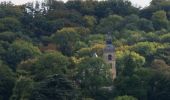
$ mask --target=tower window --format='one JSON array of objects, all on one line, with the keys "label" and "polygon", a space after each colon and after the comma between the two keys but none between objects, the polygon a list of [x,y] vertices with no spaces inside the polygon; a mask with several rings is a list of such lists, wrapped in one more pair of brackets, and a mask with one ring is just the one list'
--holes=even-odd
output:
[{"label": "tower window", "polygon": [[112,55],[108,55],[108,60],[112,60]]}]

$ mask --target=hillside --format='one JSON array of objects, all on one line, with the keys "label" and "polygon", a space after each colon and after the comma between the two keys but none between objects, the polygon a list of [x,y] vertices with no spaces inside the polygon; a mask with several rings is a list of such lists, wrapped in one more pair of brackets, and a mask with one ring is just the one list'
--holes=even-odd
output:
[{"label": "hillside", "polygon": [[[24,5],[14,5],[9,2],[1,2],[0,7],[0,100],[170,100],[170,34],[170,0],[152,0],[150,6],[142,9],[132,6],[131,2],[124,0],[114,0],[102,1],[88,0],[82,1],[76,0],[66,2],[51,0],[46,3],[28,3]],[[116,67],[117,75],[115,80],[112,79],[110,71],[110,67],[103,59],[103,52],[108,32],[109,34],[115,49]]]}]

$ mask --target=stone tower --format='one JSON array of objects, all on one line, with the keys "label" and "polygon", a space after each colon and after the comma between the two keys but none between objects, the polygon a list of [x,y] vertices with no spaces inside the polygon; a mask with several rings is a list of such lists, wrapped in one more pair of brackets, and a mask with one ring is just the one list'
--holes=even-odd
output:
[{"label": "stone tower", "polygon": [[110,34],[107,34],[106,38],[106,42],[105,47],[103,51],[103,58],[106,63],[111,67],[111,72],[113,80],[116,78],[116,63],[115,52],[115,48],[112,43],[112,38]]}]

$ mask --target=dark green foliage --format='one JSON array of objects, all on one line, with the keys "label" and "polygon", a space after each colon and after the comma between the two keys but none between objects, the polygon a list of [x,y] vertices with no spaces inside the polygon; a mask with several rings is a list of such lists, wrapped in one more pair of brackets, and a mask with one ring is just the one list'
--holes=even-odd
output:
[{"label": "dark green foliage", "polygon": [[[16,32],[21,30],[21,25],[19,21],[15,18],[10,17],[7,17],[0,19],[0,23],[3,25],[4,29],[3,30]],[[1,28],[1,30],[2,30],[2,29]]]},{"label": "dark green foliage", "polygon": [[110,76],[111,74],[109,68],[109,66],[105,64],[103,60],[99,58],[88,58],[90,57],[86,58],[80,62],[77,66],[78,67],[76,76],[76,80],[80,85],[80,86],[82,89],[83,95],[87,96],[88,97],[92,97],[98,99],[102,99],[104,96],[103,97],[99,95],[104,95],[99,93],[101,93],[100,89],[105,86],[109,86],[112,81],[111,80],[111,76]]},{"label": "dark green foliage", "polygon": [[[170,100],[169,94],[170,92],[169,84],[170,80],[169,76],[170,56],[170,33],[169,35],[170,27],[170,0],[152,0],[150,6],[143,8],[134,7],[128,0],[109,0],[103,1],[85,0],[83,1],[79,0],[67,1],[67,2],[52,0],[46,0],[47,2],[42,4],[38,2],[35,3],[35,8],[33,3],[29,3],[25,5],[14,5],[10,2],[2,2],[0,5],[0,62],[0,85],[0,100]],[[102,60],[103,50],[105,46],[105,35],[109,32],[112,36],[115,47],[117,75],[116,79],[113,81],[110,74],[110,67]]]},{"label": "dark green foliage", "polygon": [[13,42],[19,35],[19,34],[12,32],[7,31],[5,32],[0,33],[0,40],[11,42]]},{"label": "dark green foliage", "polygon": [[163,29],[167,29],[169,25],[169,22],[166,15],[166,12],[162,10],[163,11],[158,11],[154,13],[153,14],[152,19],[154,27],[157,31],[158,30],[165,28]]},{"label": "dark green foliage", "polygon": [[117,14],[123,16],[128,15],[134,13],[134,14],[138,12],[138,8],[133,7],[131,4],[131,2],[122,0],[116,1],[118,0],[108,0],[110,1],[105,1],[99,2],[96,6],[95,11],[95,15],[99,17],[105,17],[109,15],[110,14]]},{"label": "dark green foliage", "polygon": [[37,84],[35,88],[32,92],[31,95],[30,100],[76,100],[77,98],[77,93],[75,91],[75,87],[73,83],[69,80],[61,75],[56,75],[58,74],[54,75],[43,81]]},{"label": "dark green foliage", "polygon": [[0,63],[0,70],[1,68],[0,73],[0,99],[3,100],[9,100],[9,99],[12,94],[12,90],[14,86],[15,81],[15,77],[14,74],[10,68],[2,63],[2,60]]},{"label": "dark green foliage", "polygon": [[149,20],[142,18],[144,19],[142,19],[138,22],[138,26],[140,30],[145,30],[146,32],[153,31],[154,30],[153,23]]},{"label": "dark green foliage", "polygon": [[105,33],[105,34],[111,31],[111,32],[115,30],[120,30],[121,28],[122,23],[123,19],[121,16],[115,15],[111,15],[107,17],[108,18],[101,19],[100,24],[98,25],[96,30],[100,33]]},{"label": "dark green foliage", "polygon": [[170,65],[170,48],[163,48],[165,49],[161,49],[157,50],[156,57],[158,59],[163,59],[166,63]]},{"label": "dark green foliage", "polygon": [[128,96],[126,95],[124,96],[119,96],[114,99],[115,100],[138,100],[132,96]]},{"label": "dark green foliage", "polygon": [[161,48],[165,48],[165,46],[163,45],[158,44],[160,43],[152,42],[139,42],[139,43],[133,46],[132,50],[133,50],[142,55],[145,57],[146,61],[151,62],[154,60],[154,55],[155,55],[157,50]]},{"label": "dark green foliage", "polygon": [[131,77],[124,75],[126,76],[121,76],[116,79],[115,82],[115,87],[116,87],[115,91],[117,95],[129,95],[139,98],[139,100],[147,100],[148,92],[147,94],[148,90],[149,89],[150,89],[149,81],[150,81],[152,77],[152,73],[151,70],[146,69],[142,68],[142,69],[135,70],[135,71],[132,76],[129,76]]},{"label": "dark green foliage", "polygon": [[33,81],[31,79],[24,77],[23,78],[22,76],[18,78],[15,84],[15,86],[13,90],[13,94],[10,99],[11,100],[29,100],[30,94],[32,92],[33,86]]},{"label": "dark green foliage", "polygon": [[23,15],[21,7],[17,6],[13,6],[13,4],[7,2],[5,3],[6,2],[0,4],[0,18],[9,17],[19,17]]},{"label": "dark green foliage", "polygon": [[38,58],[38,60],[31,66],[29,67],[33,67],[32,70],[32,72],[30,72],[34,75],[34,79],[37,81],[43,80],[45,78],[50,75],[57,74],[62,74],[62,75],[67,73],[67,69],[69,64],[68,58],[62,55],[61,53],[57,52],[48,52]]},{"label": "dark green foliage", "polygon": [[168,66],[161,66],[165,68],[159,68],[155,70],[155,74],[150,81],[150,85],[151,87],[149,93],[149,98],[147,99],[152,100],[154,99],[155,100],[162,100],[162,99],[166,100],[170,99],[170,97],[169,93],[170,89],[166,87],[169,87],[169,80],[170,82],[169,77],[169,69],[170,67]]},{"label": "dark green foliage", "polygon": [[5,59],[6,61],[12,68],[13,69],[15,70],[16,69],[16,65],[20,63],[21,61],[25,61],[26,60],[31,59],[39,55],[40,55],[41,52],[40,51],[37,47],[33,46],[33,44],[22,40],[16,40],[18,41],[14,41],[7,50]]},{"label": "dark green foliage", "polygon": [[170,43],[170,32],[169,34],[165,34],[161,36],[161,41],[164,42]]},{"label": "dark green foliage", "polygon": [[78,42],[80,38],[80,34],[78,34],[78,31],[74,28],[64,28],[60,30],[56,32],[57,33],[53,35],[52,38],[54,42],[55,43],[59,46],[60,52],[61,50],[63,54],[70,56],[73,54],[74,50],[74,47],[77,40]]}]

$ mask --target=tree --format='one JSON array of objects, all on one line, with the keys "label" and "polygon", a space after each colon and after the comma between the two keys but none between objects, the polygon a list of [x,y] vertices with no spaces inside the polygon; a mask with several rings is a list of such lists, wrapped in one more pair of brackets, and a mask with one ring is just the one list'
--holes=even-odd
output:
[{"label": "tree", "polygon": [[132,47],[132,51],[133,50],[141,55],[145,57],[146,61],[151,62],[154,60],[154,54],[156,54],[156,52],[158,49],[165,48],[165,45],[159,44],[161,43],[151,42],[140,42],[136,44]]},{"label": "tree", "polygon": [[158,49],[156,55],[155,53],[155,58],[159,59],[163,59],[166,63],[170,65],[170,47],[168,47],[164,48]]},{"label": "tree", "polygon": [[170,42],[170,33],[166,34],[165,34],[160,37],[162,42],[168,42],[166,43]]},{"label": "tree", "polygon": [[87,97],[93,97],[97,99],[98,98],[102,98],[102,95],[100,94],[101,96],[98,95],[98,91],[103,87],[111,85],[110,84],[112,79],[111,78],[110,67],[107,65],[105,63],[101,58],[97,58],[91,57],[93,58],[88,57],[86,58],[84,58],[81,62],[77,64],[76,79],[77,83],[79,83],[81,88],[82,88],[83,95],[85,95]]},{"label": "tree", "polygon": [[0,40],[11,42],[13,42],[18,36],[18,34],[13,32],[8,31],[0,33]]},{"label": "tree", "polygon": [[73,82],[72,82],[63,76],[61,75],[55,74],[57,75],[54,75],[37,84],[33,90],[31,94],[31,95],[30,99],[33,100],[43,100],[41,99],[46,100],[75,100],[77,99],[77,95],[75,86],[74,86]]},{"label": "tree", "polygon": [[154,14],[153,12],[152,18],[153,24],[155,29],[157,30],[164,29],[162,28],[167,29],[168,28],[169,22],[166,15],[166,12],[162,10],[158,11],[157,10]]},{"label": "tree", "polygon": [[15,5],[10,2],[1,2],[0,7],[1,8],[0,11],[1,15],[0,13],[0,18],[9,17],[13,17],[17,18],[23,15],[23,14],[22,10],[20,6],[13,6]]},{"label": "tree", "polygon": [[126,95],[124,96],[119,96],[114,99],[115,100],[136,100],[138,99],[132,96],[128,96]]},{"label": "tree", "polygon": [[53,9],[58,10],[66,9],[66,6],[63,1],[49,0],[47,0],[47,6],[49,6],[49,10],[52,11]]},{"label": "tree", "polygon": [[146,32],[153,31],[154,30],[153,23],[149,20],[143,18],[139,20],[141,21],[138,22],[138,26],[140,30],[145,30]]},{"label": "tree", "polygon": [[170,78],[169,74],[170,70],[169,69],[170,67],[166,67],[162,70],[158,69],[153,70],[155,71],[154,75],[150,81],[150,86],[152,86],[148,89],[150,89],[149,92],[148,99],[153,100],[164,100],[162,99],[166,100],[170,99],[170,95],[168,94],[170,90],[169,86],[170,84],[169,85],[170,79],[168,78]]},{"label": "tree", "polygon": [[103,44],[105,39],[105,35],[103,34],[92,34],[94,35],[90,34],[87,39],[87,41],[90,46],[94,46],[96,44]]},{"label": "tree", "polygon": [[138,15],[133,15],[135,14],[127,16],[124,18],[124,22],[123,23],[125,24],[125,28],[129,29],[130,30],[137,30],[138,29],[138,25],[137,25],[140,19]]},{"label": "tree", "polygon": [[95,6],[95,13],[94,11],[96,17],[102,18],[112,14],[116,14],[122,16],[131,15],[129,14],[134,14],[138,13],[138,8],[132,6],[131,2],[130,1],[120,0],[111,0],[107,1],[102,1],[98,2]]},{"label": "tree", "polygon": [[[48,19],[53,20],[59,19],[64,20],[65,23],[63,23],[65,27],[73,27],[78,26],[76,27],[83,26],[84,25],[83,18],[83,17],[78,11],[74,10],[61,9],[59,10],[52,10],[48,12],[47,17]],[[64,28],[63,26],[62,28]]]},{"label": "tree", "polygon": [[103,54],[104,45],[102,44],[97,44],[97,43],[91,46],[92,47],[81,48],[81,49],[77,51],[76,56],[79,57],[90,57],[94,55],[95,52],[98,56],[102,56]]},{"label": "tree", "polygon": [[64,56],[59,52],[53,51],[48,51],[37,58],[33,60],[29,61],[29,60],[24,62],[19,65],[19,67],[18,71],[25,71],[30,74],[28,75],[31,76],[32,76],[34,80],[39,82],[40,81],[41,81],[51,75],[57,74],[66,75],[67,75],[68,68],[69,64],[68,58]]},{"label": "tree", "polygon": [[154,42],[159,42],[160,40],[160,39],[159,35],[152,32],[150,32],[146,34],[143,34],[143,38],[144,37],[143,41]]},{"label": "tree", "polygon": [[151,67],[156,70],[161,71],[167,69],[169,67],[164,60],[159,59],[155,59],[151,64]]},{"label": "tree", "polygon": [[[135,97],[139,99],[140,100],[147,100],[148,96],[148,93],[151,86],[150,87],[150,82],[153,76],[153,74],[152,70],[145,68],[141,68],[137,69],[133,72],[131,76],[129,76],[123,75],[125,76],[120,75],[117,77],[114,83],[115,89],[115,94],[119,96],[120,95],[130,95]],[[126,70],[125,68],[124,70]]]},{"label": "tree", "polygon": [[82,2],[80,3],[80,7],[81,8],[75,9],[82,13],[82,15],[94,15],[95,9],[95,5],[99,2],[97,1],[87,1],[89,0]]},{"label": "tree", "polygon": [[12,90],[14,86],[15,80],[15,75],[10,68],[6,65],[5,66],[1,60],[0,63],[0,70],[1,68],[0,73],[0,99],[3,100],[9,100],[9,99],[12,94]]},{"label": "tree", "polygon": [[59,46],[59,50],[64,54],[70,56],[73,54],[75,48],[74,47],[74,46],[77,40],[78,42],[80,38],[80,36],[77,32],[75,28],[64,28],[60,30],[55,33],[52,37],[53,41]]},{"label": "tree", "polygon": [[159,5],[162,4],[160,3],[168,0],[152,0],[151,3],[151,5]]},{"label": "tree", "polygon": [[129,76],[133,75],[134,72],[138,69],[142,67],[145,63],[145,58],[137,53],[136,52],[124,51],[126,52],[122,51],[117,51],[116,54],[117,58],[116,56],[117,60],[117,65],[115,66],[119,66],[117,69],[119,73],[125,75],[125,76]]},{"label": "tree", "polygon": [[29,98],[31,94],[33,87],[33,81],[31,79],[24,77],[20,76],[16,81],[15,86],[13,90],[13,93],[10,99],[11,100],[29,100]]},{"label": "tree", "polygon": [[113,32],[114,31],[119,30],[123,27],[121,27],[123,19],[124,18],[118,15],[111,15],[107,17],[100,20],[100,24],[98,25],[96,30],[100,33],[104,33],[102,34],[106,33],[105,34],[109,32]]},{"label": "tree", "polygon": [[92,31],[93,29],[97,23],[97,21],[95,17],[93,16],[84,16],[85,24],[85,26],[89,27]]},{"label": "tree", "polygon": [[92,52],[91,48],[81,48],[81,49],[77,51],[76,56],[79,57],[88,57],[92,56],[92,54],[91,50]]},{"label": "tree", "polygon": [[5,61],[5,58],[7,50],[10,44],[8,42],[4,41],[0,41],[0,58]]},{"label": "tree", "polygon": [[[143,34],[137,31],[125,30],[123,34],[120,32],[119,34],[120,38],[124,38],[124,41],[122,41],[130,45],[138,42],[142,40],[143,39],[142,35]],[[125,39],[126,37],[127,39]],[[127,37],[128,37],[129,38],[127,38]]]},{"label": "tree", "polygon": [[3,24],[6,31],[10,31],[17,32],[21,30],[21,24],[16,18],[10,17],[7,17],[0,19],[0,23],[2,23]]},{"label": "tree", "polygon": [[16,70],[16,68],[15,68],[17,64],[18,64],[22,61],[23,61],[34,58],[42,53],[40,51],[38,48],[39,47],[34,46],[32,43],[24,41],[25,40],[17,40],[13,42],[8,49],[6,53],[6,55],[5,59],[8,64],[12,67],[12,69]]}]

